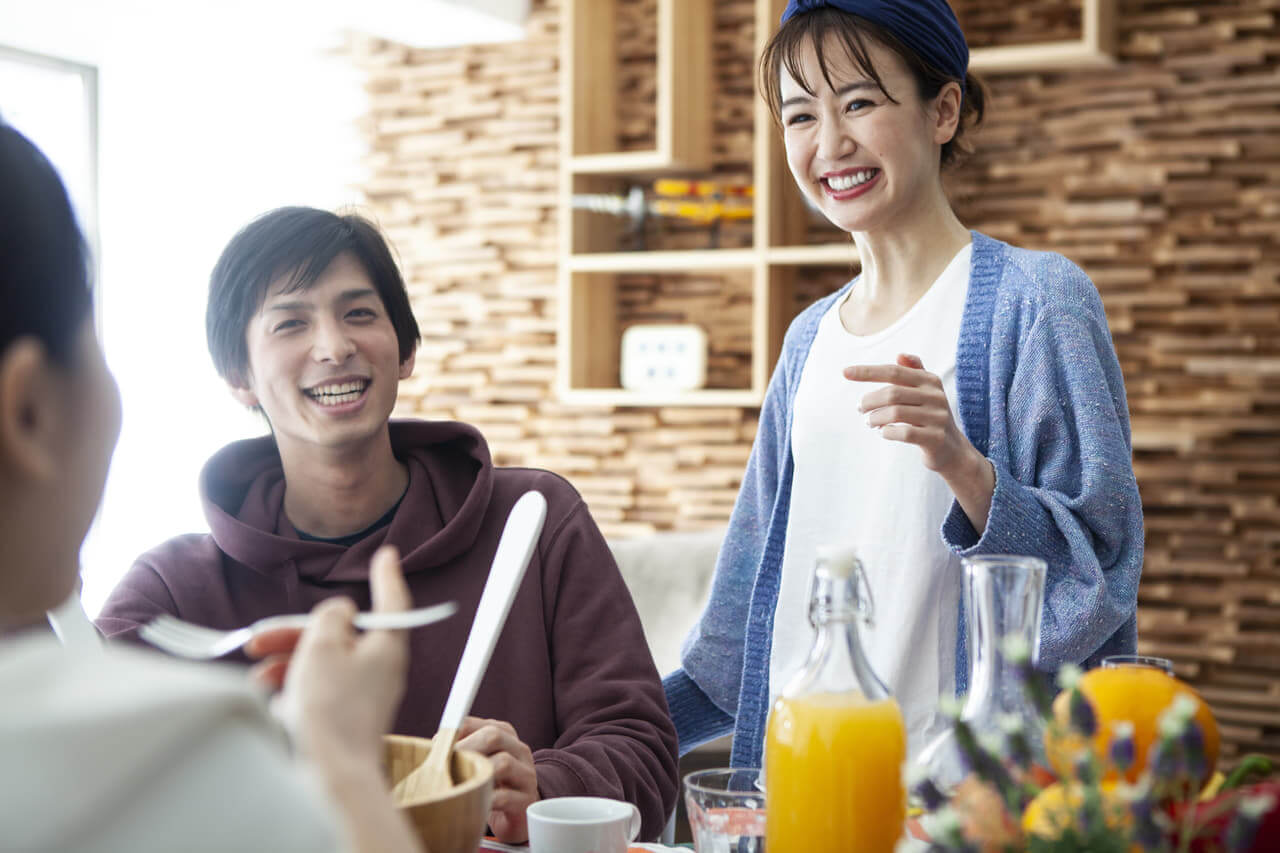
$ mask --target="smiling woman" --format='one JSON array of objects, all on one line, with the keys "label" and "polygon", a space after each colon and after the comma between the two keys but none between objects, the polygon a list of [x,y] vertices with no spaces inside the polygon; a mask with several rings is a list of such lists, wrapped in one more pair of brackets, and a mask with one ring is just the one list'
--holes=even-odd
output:
[{"label": "smiling woman", "polygon": [[1049,564],[1039,664],[1048,670],[1135,647],[1136,587],[1143,556],[1141,508],[1131,465],[1128,415],[1123,382],[1098,294],[1083,272],[1061,256],[1021,250],[967,229],[954,213],[942,185],[942,169],[957,162],[965,133],[983,114],[983,91],[968,71],[968,48],[946,0],[792,0],[759,62],[760,87],[781,127],[789,170],[806,197],[857,244],[862,274],[800,314],[791,325],[761,412],[759,429],[718,563],[710,601],[684,648],[682,667],[664,681],[683,751],[732,730],[734,766],[760,766],[768,708],[810,650],[809,579],[820,546],[852,545],[866,571],[877,619],[862,635],[868,660],[902,707],[912,756],[941,728],[938,699],[967,689],[966,627],[959,594],[960,556],[1007,553],[1035,555]]}]

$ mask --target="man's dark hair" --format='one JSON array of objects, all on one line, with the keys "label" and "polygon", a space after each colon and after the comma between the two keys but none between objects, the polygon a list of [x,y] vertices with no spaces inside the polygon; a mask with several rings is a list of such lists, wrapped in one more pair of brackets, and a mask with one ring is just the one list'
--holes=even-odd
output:
[{"label": "man's dark hair", "polygon": [[0,354],[19,338],[34,335],[44,346],[52,358],[65,365],[69,362],[79,330],[92,312],[90,254],[75,217],[66,189],[48,159],[21,133],[0,121]]},{"label": "man's dark hair", "polygon": [[206,330],[209,349],[217,372],[230,383],[242,383],[249,372],[246,332],[250,319],[262,306],[270,284],[286,274],[292,277],[284,293],[308,289],[341,253],[349,254],[364,268],[388,313],[397,336],[401,364],[411,356],[421,338],[404,283],[386,240],[372,223],[356,213],[339,214],[308,207],[282,207],[260,216],[235,235],[222,253],[211,275],[206,317]]}]

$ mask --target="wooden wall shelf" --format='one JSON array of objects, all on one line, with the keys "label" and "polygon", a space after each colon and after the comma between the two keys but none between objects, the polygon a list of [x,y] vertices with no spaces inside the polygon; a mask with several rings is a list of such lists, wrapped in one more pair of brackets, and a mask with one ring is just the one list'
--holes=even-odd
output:
[{"label": "wooden wall shelf", "polygon": [[[796,308],[794,289],[801,267],[827,267],[855,272],[859,261],[852,242],[809,243],[810,215],[789,174],[779,133],[763,99],[754,99],[754,216],[751,248],[686,251],[615,252],[616,228],[604,215],[573,210],[573,193],[608,186],[609,178],[649,178],[663,174],[698,176],[710,167],[712,0],[657,0],[656,90],[657,104],[654,149],[617,152],[615,0],[562,0],[562,144],[567,156],[561,179],[561,221],[557,388],[562,401],[583,406],[760,406],[783,336]],[[748,388],[714,388],[668,395],[630,392],[619,387],[618,277],[634,273],[677,274],[745,270],[751,275],[751,380]],[[1113,65],[1115,0],[1084,0],[1080,40],[977,49],[970,56],[974,71],[996,73]],[[755,0],[755,41],[751,67],[777,24],[787,0]]]},{"label": "wooden wall shelf", "polygon": [[764,253],[768,263],[774,265],[859,265],[859,258],[856,246],[851,240],[846,243],[821,244],[767,248]]},{"label": "wooden wall shelf", "polygon": [[563,116],[571,171],[595,174],[683,172],[703,170],[709,165],[711,146],[710,96],[712,0],[658,0],[656,59],[657,112],[654,150],[617,152],[615,15],[617,0],[569,0],[564,5],[562,31]]},{"label": "wooden wall shelf", "polygon": [[598,253],[571,255],[564,262],[571,272],[652,272],[741,268],[749,268],[758,261],[758,253],[751,249],[713,249],[705,250]]},{"label": "wooden wall shelf", "polygon": [[1084,0],[1082,8],[1082,33],[1080,39],[1072,41],[1052,42],[974,49],[970,55],[970,68],[977,73],[993,74],[1031,71],[1103,68],[1115,65],[1116,33],[1116,0]]},{"label": "wooden wall shelf", "polygon": [[626,406],[671,407],[701,406],[714,407],[752,407],[760,405],[760,397],[751,390],[717,389],[706,389],[668,394],[659,394],[621,389],[573,389],[561,394],[562,402],[587,407],[621,407]]},{"label": "wooden wall shelf", "polygon": [[662,151],[632,151],[626,152],[580,155],[574,156],[569,162],[569,170],[575,174],[588,175],[661,175],[694,170]]}]

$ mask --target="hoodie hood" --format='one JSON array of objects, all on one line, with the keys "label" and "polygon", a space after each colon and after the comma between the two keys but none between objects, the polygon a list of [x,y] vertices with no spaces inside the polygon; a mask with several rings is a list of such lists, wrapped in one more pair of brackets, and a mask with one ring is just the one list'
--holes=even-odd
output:
[{"label": "hoodie hood", "polygon": [[392,544],[399,549],[405,574],[429,570],[470,550],[485,518],[493,492],[493,467],[486,441],[475,428],[457,422],[408,420],[389,423],[393,454],[408,467],[409,485],[390,524],[350,547],[301,539],[284,513],[285,477],[276,442],[269,436],[235,442],[218,451],[205,465],[198,480],[205,514],[216,546],[232,559],[266,576],[300,577],[315,583],[367,582],[369,561],[379,545]]}]

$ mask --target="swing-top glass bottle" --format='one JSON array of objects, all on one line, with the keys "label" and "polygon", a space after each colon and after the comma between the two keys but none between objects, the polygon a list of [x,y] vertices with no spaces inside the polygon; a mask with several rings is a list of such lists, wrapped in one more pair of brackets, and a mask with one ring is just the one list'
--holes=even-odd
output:
[{"label": "swing-top glass bottle", "polygon": [[852,548],[819,548],[808,615],[816,631],[813,645],[802,668],[789,680],[771,711],[766,739],[765,767],[767,850],[771,853],[820,853],[846,851],[854,840],[863,853],[889,853],[903,833],[906,803],[901,770],[906,758],[905,725],[898,705],[871,667],[860,642],[858,620],[871,624],[874,609],[865,573]]}]

